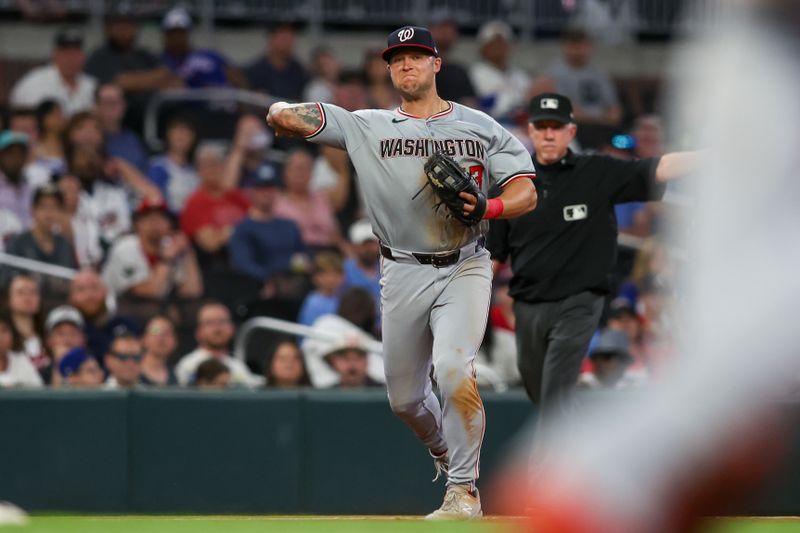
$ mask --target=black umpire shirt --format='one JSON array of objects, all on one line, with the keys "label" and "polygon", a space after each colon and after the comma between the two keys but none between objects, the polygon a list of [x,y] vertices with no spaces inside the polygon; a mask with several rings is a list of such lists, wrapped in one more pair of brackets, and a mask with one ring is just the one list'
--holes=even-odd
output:
[{"label": "black umpire shirt", "polygon": [[559,300],[587,290],[605,294],[609,289],[609,277],[617,255],[617,225],[613,204],[635,201],[661,200],[665,186],[656,182],[655,173],[659,159],[623,160],[601,155],[576,155],[570,151],[561,161],[550,165],[536,164],[538,202],[535,210],[515,219],[491,221],[487,244],[493,258],[504,262],[510,254],[513,276],[509,286],[510,295],[516,300],[532,303]]}]

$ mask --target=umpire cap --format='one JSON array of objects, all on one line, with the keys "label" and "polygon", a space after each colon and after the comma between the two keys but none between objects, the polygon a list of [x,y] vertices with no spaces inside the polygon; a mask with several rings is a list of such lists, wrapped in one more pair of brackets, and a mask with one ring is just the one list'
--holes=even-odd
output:
[{"label": "umpire cap", "polygon": [[532,98],[530,102],[529,111],[529,122],[535,122],[543,120],[553,120],[564,124],[574,122],[574,117],[572,113],[572,104],[568,97],[555,93],[543,93]]},{"label": "umpire cap", "polygon": [[389,35],[387,41],[387,48],[382,51],[382,58],[388,62],[394,52],[399,49],[409,47],[420,48],[437,57],[439,57],[438,49],[430,31],[426,27],[412,26],[405,26],[396,30]]}]

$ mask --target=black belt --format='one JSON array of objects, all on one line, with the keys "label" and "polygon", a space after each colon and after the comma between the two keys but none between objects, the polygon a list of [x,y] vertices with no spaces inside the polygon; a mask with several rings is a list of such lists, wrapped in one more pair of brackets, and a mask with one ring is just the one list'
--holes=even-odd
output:
[{"label": "black belt", "polygon": [[[411,254],[420,264],[431,265],[437,268],[447,267],[457,263],[460,257],[460,248],[451,252],[446,253],[434,254],[416,253],[412,252]],[[396,261],[391,249],[381,242],[380,245],[380,251],[382,256],[390,260]],[[485,245],[485,237],[481,236],[476,243],[476,252]]]}]

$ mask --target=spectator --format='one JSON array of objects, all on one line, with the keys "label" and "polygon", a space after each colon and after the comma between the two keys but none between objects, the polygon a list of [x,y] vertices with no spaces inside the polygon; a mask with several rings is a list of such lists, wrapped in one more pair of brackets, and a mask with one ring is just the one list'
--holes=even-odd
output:
[{"label": "spectator", "polygon": [[400,103],[399,97],[391,82],[386,62],[381,55],[382,50],[378,49],[368,49],[364,55],[362,76],[365,83],[368,96],[367,108],[392,109],[397,107]]},{"label": "spectator", "polygon": [[500,383],[510,386],[520,385],[521,377],[517,364],[517,350],[514,332],[515,320],[513,313],[513,299],[509,296],[508,287],[510,276],[508,269],[501,269],[495,275],[492,285],[492,298],[486,330],[482,343],[476,357],[476,376],[479,386],[493,385]]},{"label": "spectator", "polygon": [[293,25],[286,23],[277,26],[268,32],[265,53],[245,69],[245,73],[252,89],[263,91],[270,95],[279,99],[287,99],[293,101],[299,101],[303,95],[303,90],[308,82],[309,76],[305,69],[294,56],[296,31]]},{"label": "spectator", "polygon": [[121,185],[130,196],[157,198],[160,197],[160,192],[134,165],[119,157],[108,157],[106,153],[101,126],[96,116],[88,112],[80,112],[71,117],[66,127],[67,149],[71,152],[88,150],[97,158],[100,169],[99,174],[112,183]]},{"label": "spectator", "polygon": [[21,134],[26,136],[32,145],[38,144],[39,138],[39,133],[38,122],[35,108],[31,107],[21,107],[17,108],[12,108],[9,113],[8,129],[13,132]]},{"label": "spectator", "polygon": [[335,314],[340,300],[340,294],[344,279],[342,258],[338,254],[331,252],[321,252],[313,259],[313,269],[312,282],[315,288],[312,292],[307,295],[301,307],[298,320],[301,324],[310,325],[314,323],[316,319],[326,314]]},{"label": "spectator", "polygon": [[126,123],[137,131],[141,131],[145,108],[151,94],[155,90],[183,86],[182,82],[167,69],[160,66],[158,58],[147,50],[136,46],[136,42],[139,26],[138,20],[129,5],[121,4],[108,10],[105,22],[105,43],[90,54],[84,70],[103,84],[113,83],[121,87],[125,92],[128,108]]},{"label": "spectator", "polygon": [[525,107],[527,94],[531,83],[528,75],[522,70],[510,64],[513,33],[511,29],[505,22],[494,20],[486,23],[479,29],[477,38],[480,49],[481,60],[470,68],[470,77],[480,100],[481,108],[497,120],[508,121],[512,114]]},{"label": "spectator", "polygon": [[0,388],[23,387],[41,387],[43,383],[41,378],[30,358],[22,350],[22,342],[15,330],[11,318],[6,315],[0,315]]},{"label": "spectator", "polygon": [[575,120],[578,124],[599,124],[617,127],[622,118],[622,111],[614,85],[605,71],[590,62],[593,48],[590,36],[583,30],[572,30],[565,33],[563,47],[563,59],[559,61],[548,70],[547,75],[553,82],[554,91],[567,97],[572,101]]},{"label": "spectator", "polygon": [[79,179],[83,191],[81,197],[85,196],[88,207],[88,213],[92,214],[99,228],[101,242],[105,246],[109,246],[131,229],[131,217],[128,196],[126,190],[106,175],[105,163],[101,155],[89,147],[72,149],[68,154],[68,161],[69,173]]},{"label": "spectator", "polygon": [[628,351],[632,358],[632,364],[628,371],[629,374],[638,374],[643,381],[649,374],[645,351],[643,344],[643,330],[641,320],[632,304],[625,297],[619,297],[610,302],[606,329],[625,333],[628,339]]},{"label": "spectator", "polygon": [[350,344],[347,340],[343,339],[335,344],[332,351],[324,356],[339,377],[338,383],[335,387],[343,389],[357,389],[371,387],[383,387],[382,383],[372,379],[367,372],[368,364],[366,348],[358,344]]},{"label": "spectator", "polygon": [[[61,363],[66,354],[74,349],[86,349],[86,336],[84,332],[85,323],[79,311],[70,305],[61,305],[50,311],[45,322],[45,345],[47,357],[43,365],[39,365],[38,369],[45,383],[50,384],[59,384],[64,372],[59,372]],[[103,377],[101,371],[100,382]]]},{"label": "spectator", "polygon": [[305,257],[306,251],[299,229],[292,220],[275,217],[273,212],[280,178],[274,164],[264,163],[248,192],[251,205],[248,216],[237,225],[230,242],[231,264],[234,270],[250,276],[263,283],[262,296],[269,297],[275,293],[275,277],[300,267],[304,269],[307,262]]},{"label": "spectator", "polygon": [[33,187],[26,178],[25,169],[25,164],[28,154],[28,141],[24,136],[8,131],[3,131],[0,135],[0,234],[5,242],[31,225],[31,205],[33,194]]},{"label": "spectator", "polygon": [[[8,253],[46,263],[73,269],[77,268],[74,250],[68,240],[60,234],[59,225],[64,220],[64,200],[60,190],[54,185],[46,185],[37,189],[33,196],[33,223],[30,230],[15,237],[8,245]],[[59,280],[48,280],[45,286],[52,290],[63,290],[67,287]]]},{"label": "spectator", "polygon": [[[344,292],[335,314],[326,314],[315,320],[312,326],[315,330],[327,336],[357,344],[365,347],[377,342],[373,335],[376,322],[375,304],[369,292],[362,288],[351,288]],[[318,388],[325,388],[335,385],[340,378],[325,356],[336,348],[330,340],[307,337],[302,344],[306,365],[313,385]],[[381,382],[385,380],[382,356],[376,352],[369,352],[367,360],[367,372],[373,380]]]},{"label": "spectator", "polygon": [[279,343],[267,358],[264,365],[266,384],[267,388],[293,388],[311,386],[311,382],[300,350],[295,342],[287,340]]},{"label": "spectator", "polygon": [[380,302],[380,250],[378,240],[373,231],[370,222],[366,219],[361,219],[351,226],[349,232],[349,239],[352,246],[352,256],[344,260],[344,288],[360,287],[369,291],[378,306]]},{"label": "spectator", "polygon": [[591,372],[582,373],[578,384],[579,388],[596,389],[618,389],[632,386],[636,384],[635,379],[625,374],[633,361],[628,351],[628,338],[623,332],[612,330],[604,330],[600,335],[598,342],[591,350],[589,356],[591,364]]},{"label": "spectator", "polygon": [[173,371],[167,364],[177,348],[177,339],[174,326],[171,320],[164,316],[155,316],[148,321],[143,336],[144,356],[142,360],[141,371],[141,379],[144,384],[151,385],[169,386],[178,384],[177,379]]},{"label": "spectator", "polygon": [[227,246],[235,227],[245,216],[250,206],[245,194],[236,188],[236,180],[231,180],[226,170],[226,163],[222,149],[219,145],[205,144],[198,148],[196,160],[197,170],[200,177],[200,186],[188,199],[180,218],[181,227],[198,248],[200,264],[204,271],[216,270],[227,266],[228,262]]},{"label": "spectator", "polygon": [[429,28],[438,49],[439,55],[443,60],[440,70],[436,76],[437,92],[441,98],[459,103],[475,108],[479,108],[479,101],[467,69],[450,57],[459,36],[459,29],[456,19],[450,12],[441,11],[432,15]]},{"label": "spectator", "polygon": [[174,291],[178,299],[194,299],[202,294],[203,286],[196,258],[188,241],[183,234],[174,230],[166,206],[163,202],[152,202],[146,199],[141,202],[134,215],[135,234],[119,238],[111,249],[103,273],[103,278],[110,289],[116,294],[132,297],[131,302],[160,304]]},{"label": "spectator", "polygon": [[62,382],[70,387],[81,388],[99,388],[103,383],[104,374],[96,359],[88,353],[86,349],[82,347],[70,349],[63,357],[58,365],[59,374]]},{"label": "spectator", "polygon": [[47,355],[49,359],[48,364],[40,368],[39,372],[46,383],[59,383],[61,377],[58,371],[58,365],[65,354],[73,348],[86,347],[86,335],[83,331],[84,323],[79,311],[70,305],[59,305],[47,314],[47,318],[44,323],[44,341]]},{"label": "spectator", "polygon": [[[315,162],[309,187],[312,193],[324,193],[328,198],[329,203],[334,212],[340,228],[348,228],[354,221],[362,216],[361,196],[359,192],[355,169],[346,151],[328,146],[323,145],[319,147],[319,156]],[[350,71],[342,74],[339,83],[334,92],[334,104],[349,111],[354,111],[366,108],[368,104],[367,95],[362,78],[359,74]]]},{"label": "spectator", "polygon": [[104,388],[109,389],[129,389],[142,383],[141,374],[141,362],[143,355],[141,340],[134,334],[124,328],[119,328],[104,358],[105,366],[109,373]]},{"label": "spectator", "polygon": [[510,269],[502,269],[495,273],[494,283],[493,298],[489,313],[489,322],[491,326],[502,330],[511,332],[515,331],[515,316],[513,312],[513,299],[509,294],[509,283],[511,274]]},{"label": "spectator", "polygon": [[38,133],[38,140],[33,146],[33,157],[35,164],[43,168],[49,173],[60,173],[66,171],[66,156],[64,140],[64,133],[66,129],[67,121],[60,104],[56,100],[48,99],[38,104],[35,109]]},{"label": "spectator", "polygon": [[202,362],[197,369],[194,385],[200,389],[211,390],[219,390],[229,388],[231,381],[231,370],[223,363],[216,359],[209,359]]},{"label": "spectator", "polygon": [[196,128],[188,117],[178,115],[170,119],[166,125],[164,141],[165,145],[165,153],[151,159],[148,177],[159,189],[171,212],[176,214],[182,211],[189,196],[197,189],[200,180],[193,164],[194,155],[197,139]]},{"label": "spectator", "polygon": [[106,155],[102,127],[96,114],[91,111],[81,111],[74,114],[68,119],[65,127],[64,134],[67,149],[84,148],[88,148],[105,157]]},{"label": "spectator", "polygon": [[56,184],[64,199],[64,216],[60,224],[61,233],[73,247],[79,267],[84,268],[93,268],[99,265],[103,257],[103,252],[100,233],[100,225],[90,205],[91,201],[87,193],[82,191],[80,179],[70,174],[64,174],[57,177]]},{"label": "spectator", "polygon": [[[162,21],[164,47],[161,56],[161,62],[169,71],[180,79],[188,88],[221,87],[228,87],[233,86],[247,88],[247,82],[241,72],[230,64],[218,53],[212,50],[192,48],[190,31],[192,27],[192,19],[188,12],[182,7],[175,7],[166,13]],[[159,76],[159,71],[149,73],[155,77]]]},{"label": "spectator", "polygon": [[99,86],[96,92],[95,107],[96,114],[102,128],[106,150],[109,156],[121,158],[133,165],[142,173],[148,173],[148,157],[147,152],[140,138],[131,130],[123,127],[123,119],[125,115],[127,106],[125,96],[120,86],[110,83],[104,83]]},{"label": "spectator", "polygon": [[137,331],[137,325],[132,319],[118,315],[108,307],[108,290],[102,278],[94,270],[86,269],[77,273],[70,282],[69,304],[79,311],[82,318],[82,327],[86,336],[88,349],[93,354],[105,354],[108,350],[116,330],[123,329],[129,331]]},{"label": "spectator", "polygon": [[232,182],[238,182],[240,187],[249,187],[263,163],[268,160],[268,151],[273,142],[273,135],[265,126],[264,119],[251,114],[243,114],[238,121],[233,145],[226,162],[226,172]]},{"label": "spectator", "polygon": [[199,347],[183,357],[175,367],[175,371],[179,384],[185,386],[190,384],[195,380],[197,369],[202,362],[211,359],[215,359],[226,365],[231,372],[231,380],[233,384],[249,387],[257,387],[263,385],[263,378],[252,374],[243,362],[229,355],[229,345],[235,334],[235,328],[230,316],[230,312],[222,303],[210,302],[201,306],[198,312],[195,336]]},{"label": "spectator", "polygon": [[52,59],[50,64],[32,70],[16,83],[12,90],[10,100],[14,107],[35,106],[47,99],[55,99],[67,115],[71,115],[79,111],[91,109],[97,80],[92,77],[82,73],[85,58],[82,33],[76,29],[61,30],[56,34]]},{"label": "spectator", "polygon": [[284,165],[283,174],[285,190],[276,200],[274,210],[275,216],[292,220],[297,224],[300,229],[304,243],[308,246],[314,248],[329,248],[335,246],[339,239],[338,229],[332,208],[328,199],[324,194],[312,192],[309,188],[313,166],[313,159],[309,152],[302,149],[296,149],[289,154]]},{"label": "spectator", "polygon": [[17,272],[11,276],[7,286],[7,312],[12,322],[12,326],[22,345],[22,350],[33,362],[37,368],[41,368],[47,364],[47,359],[43,348],[44,328],[44,317],[42,311],[42,301],[39,283],[33,275],[27,273]]},{"label": "spectator", "polygon": [[311,53],[311,60],[310,64],[311,78],[306,85],[303,94],[302,101],[333,103],[334,99],[334,91],[337,84],[342,69],[341,64],[331,50],[326,47],[321,46],[313,49]]}]

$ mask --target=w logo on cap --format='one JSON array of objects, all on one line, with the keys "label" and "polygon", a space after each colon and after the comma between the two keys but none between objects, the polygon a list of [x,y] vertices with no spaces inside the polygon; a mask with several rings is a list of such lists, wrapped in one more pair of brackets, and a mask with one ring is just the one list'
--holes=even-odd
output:
[{"label": "w logo on cap", "polygon": [[414,28],[410,27],[408,27],[403,29],[398,32],[398,38],[400,42],[404,42],[410,39],[414,36]]}]

